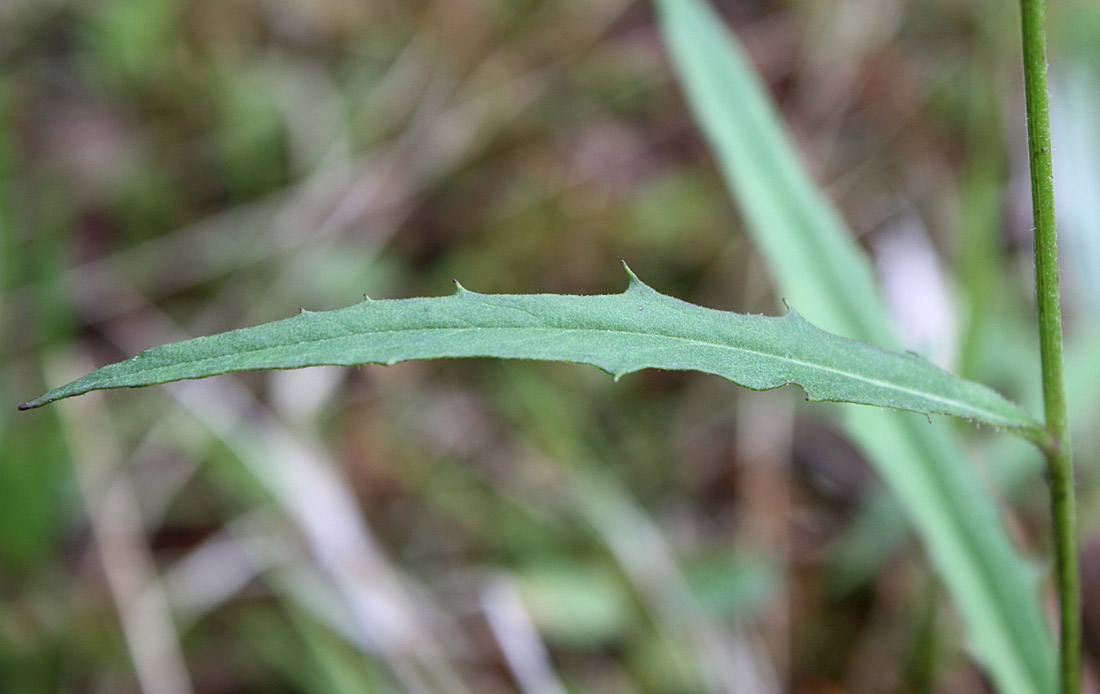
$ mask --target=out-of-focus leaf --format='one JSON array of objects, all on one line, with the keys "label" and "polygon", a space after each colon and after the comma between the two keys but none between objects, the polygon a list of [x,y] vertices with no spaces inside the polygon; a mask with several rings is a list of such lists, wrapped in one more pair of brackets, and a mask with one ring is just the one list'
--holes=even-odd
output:
[{"label": "out-of-focus leaf", "polygon": [[[682,86],[748,224],[748,229],[778,280],[781,293],[816,323],[831,331],[891,347],[898,346],[867,262],[831,206],[807,176],[765,91],[718,16],[701,0],[656,0],[661,23]],[[874,463],[902,503],[967,624],[978,656],[1002,692],[1036,693],[1053,691],[1055,680],[1053,641],[1040,608],[1036,571],[1014,550],[1000,521],[992,498],[968,465],[961,445],[944,426],[930,426],[910,415],[853,408],[845,413],[848,431]]]},{"label": "out-of-focus leaf", "polygon": [[1065,241],[1067,268],[1086,295],[1085,299],[1094,316],[1100,308],[1100,197],[1097,193],[1100,186],[1100,136],[1095,127],[1100,114],[1100,81],[1093,67],[1076,66],[1065,78],[1056,80],[1052,90],[1053,146],[1052,152],[1057,172],[1057,207],[1059,230]]},{"label": "out-of-focus leaf", "polygon": [[597,644],[618,638],[632,627],[633,614],[628,592],[613,573],[598,566],[556,561],[549,561],[532,565],[519,572],[516,584],[524,603],[540,631],[556,641],[573,644]]},{"label": "out-of-focus leaf", "polygon": [[690,586],[702,609],[709,614],[719,615],[725,619],[738,620],[754,614],[765,604],[776,597],[782,587],[783,578],[772,563],[762,558],[743,553],[716,553],[697,558],[688,566],[687,576]]}]

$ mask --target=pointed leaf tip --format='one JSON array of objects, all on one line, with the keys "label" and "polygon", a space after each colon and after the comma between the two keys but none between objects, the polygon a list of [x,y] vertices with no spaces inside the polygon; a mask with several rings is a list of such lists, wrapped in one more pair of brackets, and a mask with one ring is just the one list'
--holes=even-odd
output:
[{"label": "pointed leaf tip", "polygon": [[644,290],[650,292],[657,292],[655,290],[640,279],[631,269],[627,264],[625,260],[621,260],[623,267],[628,277],[628,286],[626,291],[629,292],[633,290]]},{"label": "pointed leaf tip", "polygon": [[800,321],[807,322],[803,316],[794,308],[786,297],[781,298],[785,311],[782,317]]}]

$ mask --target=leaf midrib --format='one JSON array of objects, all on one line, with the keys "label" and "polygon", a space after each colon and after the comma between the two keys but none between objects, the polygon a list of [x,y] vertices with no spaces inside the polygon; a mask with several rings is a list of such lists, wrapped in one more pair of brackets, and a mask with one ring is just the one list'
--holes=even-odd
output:
[{"label": "leaf midrib", "polygon": [[[539,326],[481,326],[459,327],[431,326],[427,327],[387,329],[290,342],[247,349],[236,349],[228,354],[177,361],[167,365],[142,369],[133,375],[151,372],[158,369],[195,365],[229,357],[259,353],[299,345],[320,345],[326,342],[366,335],[436,331],[518,330],[529,331],[548,331],[560,334],[572,332],[592,333],[603,332],[630,336],[653,337],[727,350],[734,352],[770,358],[796,365],[813,368],[843,376],[892,391],[921,397],[936,403],[975,413],[975,419],[999,420],[1009,427],[1024,427],[1027,423],[1012,424],[1004,414],[963,402],[914,389],[821,364],[722,343],[656,332],[647,332],[616,329],[543,327]],[[785,385],[803,385],[793,381],[787,381]],[[335,362],[329,365],[346,365]],[[326,364],[314,363],[319,366]]]}]

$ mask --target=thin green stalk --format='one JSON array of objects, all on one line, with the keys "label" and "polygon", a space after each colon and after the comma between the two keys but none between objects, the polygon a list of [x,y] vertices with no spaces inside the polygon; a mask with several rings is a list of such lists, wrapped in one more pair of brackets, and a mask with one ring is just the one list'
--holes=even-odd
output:
[{"label": "thin green stalk", "polygon": [[1060,660],[1061,690],[1064,694],[1077,694],[1080,690],[1080,654],[1081,644],[1080,593],[1076,530],[1074,480],[1064,386],[1061,318],[1048,100],[1044,0],[1021,0],[1024,72],[1035,238],[1036,282],[1046,428],[1055,444],[1045,450],[1050,481],[1061,626]]}]

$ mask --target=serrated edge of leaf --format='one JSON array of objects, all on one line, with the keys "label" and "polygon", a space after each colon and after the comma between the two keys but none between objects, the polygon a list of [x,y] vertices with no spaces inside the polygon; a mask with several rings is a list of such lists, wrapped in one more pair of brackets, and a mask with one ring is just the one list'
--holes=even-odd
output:
[{"label": "serrated edge of leaf", "polygon": [[[1000,398],[1019,413],[1020,421],[1009,420],[1001,413],[985,411],[988,416],[984,419],[930,406],[925,409],[905,408],[863,402],[856,400],[817,395],[797,380],[788,380],[773,386],[757,388],[728,380],[746,388],[758,392],[793,385],[801,389],[809,402],[837,402],[919,413],[930,417],[934,414],[953,417],[998,428],[1029,432],[1040,431],[1041,427],[1024,409],[982,384],[967,382],[985,389]],[[98,390],[145,387],[154,384],[132,385],[105,385],[93,383],[86,387],[71,387],[99,371],[95,370],[79,379],[48,391],[37,398],[20,405],[19,410],[35,409],[59,400]],[[622,265],[628,277],[628,285],[620,295],[642,294],[647,297],[680,303],[693,309],[704,308],[661,293],[643,282],[623,260]],[[895,352],[824,331],[808,321],[784,300],[787,312],[776,318],[797,322],[832,339],[844,340],[864,348],[871,348],[893,356],[904,356],[919,360],[917,356]],[[286,370],[316,366],[347,366],[347,364],[317,363],[304,366],[276,367],[263,367],[255,369],[233,369],[192,377],[184,377],[156,382],[160,384],[197,379],[239,371],[258,370]],[[588,362],[574,362],[563,359],[546,359],[552,361],[593,366],[611,375],[617,382],[622,376],[656,367],[646,366],[612,369]],[[443,357],[396,358],[363,361],[359,364],[393,365],[400,362],[438,359]],[[454,296],[485,297],[495,296],[468,290],[456,278]],[[870,384],[889,387],[899,391],[910,390],[894,382],[864,380]],[[940,398],[946,405],[955,405],[960,409],[979,409],[967,403]],[[536,358],[524,357],[508,357],[513,359],[531,361],[544,361]],[[950,377],[959,378],[929,363],[924,362]],[[909,391],[927,399],[929,394],[916,391]],[[298,315],[315,313],[302,308]],[[364,297],[364,304],[376,300]],[[808,364],[815,368],[827,368],[817,364]],[[688,370],[711,373],[692,368],[684,368]],[[144,349],[137,358],[149,351]],[[673,336],[664,336],[670,339],[678,339]],[[426,297],[432,299],[447,297]]]}]

